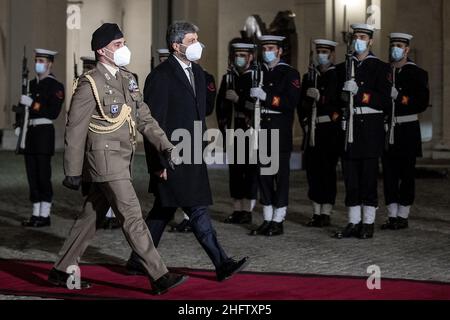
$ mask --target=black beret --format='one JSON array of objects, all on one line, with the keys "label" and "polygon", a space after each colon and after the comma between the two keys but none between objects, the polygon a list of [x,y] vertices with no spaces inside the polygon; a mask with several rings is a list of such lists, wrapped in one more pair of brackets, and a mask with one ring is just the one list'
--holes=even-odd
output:
[{"label": "black beret", "polygon": [[91,50],[95,51],[103,48],[113,41],[118,39],[123,38],[123,34],[118,25],[111,23],[105,23],[101,26],[93,33],[91,43]]}]

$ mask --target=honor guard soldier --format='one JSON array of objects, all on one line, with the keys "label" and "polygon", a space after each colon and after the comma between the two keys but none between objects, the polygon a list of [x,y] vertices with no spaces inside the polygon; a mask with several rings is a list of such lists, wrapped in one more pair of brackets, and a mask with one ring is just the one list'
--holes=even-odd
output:
[{"label": "honor guard soldier", "polygon": [[391,33],[390,38],[391,48],[390,57],[392,72],[392,110],[389,110],[391,116],[388,127],[387,140],[387,149],[383,157],[384,191],[389,219],[381,228],[395,230],[408,228],[408,220],[411,208],[415,199],[415,173],[416,157],[422,157],[422,143],[419,119],[419,114],[425,112],[429,104],[430,97],[427,72],[419,67],[408,58],[410,51],[410,43],[413,38],[412,35],[401,33]]},{"label": "honor guard soldier", "polygon": [[44,49],[35,49],[35,71],[37,75],[36,79],[31,80],[29,85],[30,91],[29,95],[22,95],[21,100],[21,104],[29,108],[29,122],[26,134],[25,150],[24,151],[26,168],[30,191],[30,199],[33,204],[33,210],[31,218],[27,221],[22,222],[24,227],[43,227],[51,225],[50,215],[51,211],[53,196],[53,190],[51,180],[52,171],[51,168],[51,159],[55,151],[55,129],[53,123],[58,117],[61,111],[65,97],[64,86],[55,77],[52,72],[52,68],[57,52]]},{"label": "honor guard soldier", "polygon": [[[61,251],[60,257],[49,274],[48,281],[57,286],[66,287],[69,276],[68,268],[77,264],[96,232],[96,220],[104,217],[111,206],[122,224],[122,229],[128,242],[137,255],[152,286],[151,294],[162,294],[184,282],[186,277],[169,272],[155,247],[150,233],[144,221],[141,208],[131,181],[132,163],[135,154],[137,130],[148,139],[162,155],[169,167],[173,168],[172,152],[174,147],[167,138],[155,119],[152,117],[133,74],[124,67],[130,63],[131,54],[125,43],[122,32],[116,24],[105,23],[93,33],[91,45],[98,62],[95,68],[80,77],[73,96],[66,126],[65,140],[64,169],[66,177],[63,184],[70,189],[78,190],[83,179],[92,183],[81,214],[77,218],[73,227]],[[81,287],[86,288],[91,285],[82,280]]]},{"label": "honor guard soldier", "polygon": [[348,207],[349,223],[345,229],[335,235],[338,239],[353,237],[364,239],[372,238],[374,233],[374,226],[378,204],[378,184],[379,160],[383,154],[385,137],[384,126],[384,112],[390,104],[391,83],[389,65],[383,62],[370,51],[373,44],[374,27],[364,24],[355,24],[351,26],[353,30],[353,40],[350,51],[355,51],[347,55],[347,62],[338,66],[339,88],[343,88],[342,96],[347,104],[344,109],[343,127],[345,128],[345,148],[343,156],[343,171],[346,189],[346,206]]},{"label": "honor guard soldier", "polygon": [[[218,123],[231,125],[227,128],[222,127],[223,133],[227,129],[242,130],[246,132],[254,125],[252,124],[254,109],[254,99],[250,97],[250,90],[252,87],[253,75],[251,67],[253,62],[254,53],[256,48],[254,44],[241,42],[231,44],[233,64],[228,72],[223,76],[217,100],[217,107]],[[234,155],[233,164],[229,164],[229,186],[231,198],[233,199],[233,213],[224,222],[230,224],[249,224],[252,220],[252,212],[256,203],[257,196],[258,172],[258,168],[257,164],[250,164],[249,155],[249,141],[246,141],[245,150],[239,150],[236,139],[229,142],[234,150]],[[245,163],[238,163],[239,157],[245,154]]]},{"label": "honor guard soldier", "polygon": [[341,134],[340,115],[341,110],[337,92],[337,74],[335,64],[335,49],[338,43],[328,40],[320,39],[314,41],[317,65],[314,64],[314,52],[311,52],[310,70],[302,79],[302,100],[300,104],[299,119],[306,132],[305,164],[309,189],[308,195],[313,204],[313,217],[307,226],[314,227],[326,227],[330,225],[330,217],[335,202],[337,190],[337,179],[336,168],[341,151],[339,138]]},{"label": "honor guard soldier", "polygon": [[277,236],[284,234],[283,225],[287,212],[289,193],[290,158],[293,147],[293,128],[294,114],[299,102],[301,91],[301,80],[298,71],[281,60],[283,52],[283,42],[285,37],[273,35],[264,35],[259,38],[262,49],[264,63],[262,67],[263,79],[262,85],[253,87],[250,95],[261,102],[261,130],[267,130],[269,138],[273,133],[273,129],[279,131],[279,154],[274,156],[279,156],[279,171],[273,175],[262,175],[260,170],[258,178],[259,182],[260,201],[264,208],[264,223],[258,228],[252,231],[251,235]]}]

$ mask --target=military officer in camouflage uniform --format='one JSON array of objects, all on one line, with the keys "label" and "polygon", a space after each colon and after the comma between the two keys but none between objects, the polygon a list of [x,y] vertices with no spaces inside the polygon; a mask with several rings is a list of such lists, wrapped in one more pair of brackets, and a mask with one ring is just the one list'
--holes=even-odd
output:
[{"label": "military officer in camouflage uniform", "polygon": [[[78,217],[61,251],[61,255],[49,275],[49,281],[56,286],[65,286],[68,278],[67,268],[77,264],[95,234],[97,217],[102,218],[111,206],[121,222],[123,231],[127,240],[139,259],[150,279],[153,294],[161,294],[185,281],[187,277],[169,273],[153,243],[150,233],[143,219],[140,205],[131,181],[132,166],[138,131],[148,139],[163,156],[168,166],[173,168],[172,155],[173,146],[150,113],[149,109],[143,101],[142,94],[132,73],[123,67],[130,63],[131,54],[125,43],[122,33],[117,25],[108,23],[103,25],[93,33],[91,46],[98,62],[94,69],[80,77],[76,90],[73,96],[66,126],[64,164],[65,176],[64,185],[69,188],[78,190],[82,180],[93,182],[81,213]],[[82,281],[82,288],[90,287],[88,283]]]}]

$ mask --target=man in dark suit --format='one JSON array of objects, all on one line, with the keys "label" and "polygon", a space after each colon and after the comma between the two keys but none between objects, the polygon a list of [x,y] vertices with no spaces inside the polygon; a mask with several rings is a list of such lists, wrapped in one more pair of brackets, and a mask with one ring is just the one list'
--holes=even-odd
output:
[{"label": "man in dark suit", "polygon": [[[175,130],[182,129],[190,134],[190,150],[182,150],[186,152],[191,152],[192,157],[178,166],[176,171],[165,171],[164,161],[147,141],[146,144],[147,161],[151,177],[150,182],[150,190],[155,196],[155,203],[146,221],[157,247],[164,230],[169,221],[173,219],[177,208],[181,208],[189,217],[193,233],[215,266],[218,280],[223,281],[244,268],[248,262],[248,257],[238,261],[229,258],[224,251],[218,241],[208,213],[208,206],[212,204],[212,198],[206,164],[202,159],[195,156],[195,148],[202,145],[203,141],[193,141],[192,137],[196,138],[194,132],[201,133],[201,138],[206,129],[205,117],[207,112],[207,106],[205,74],[201,67],[193,62],[200,59],[203,47],[198,40],[198,28],[193,24],[186,22],[174,22],[167,31],[167,43],[171,54],[168,59],[159,65],[147,78],[144,91],[144,99],[149,105],[153,115],[159,122],[166,134],[171,137]],[[139,273],[140,264],[134,252],[127,265],[128,271],[133,274]]]}]

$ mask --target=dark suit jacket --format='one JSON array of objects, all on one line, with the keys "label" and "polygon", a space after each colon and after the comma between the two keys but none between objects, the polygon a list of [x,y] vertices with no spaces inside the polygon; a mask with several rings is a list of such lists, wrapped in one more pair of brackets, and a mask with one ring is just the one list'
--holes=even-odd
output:
[{"label": "dark suit jacket", "polygon": [[[207,110],[206,85],[204,70],[193,62],[192,66],[195,80],[196,95],[194,95],[191,85],[183,69],[174,56],[170,56],[167,60],[154,69],[146,80],[144,91],[144,100],[148,104],[153,115],[170,139],[174,131],[178,129],[185,129],[191,134],[191,163],[194,163],[194,145],[200,144],[202,152],[204,145],[201,141],[202,137],[195,137],[198,140],[194,143],[194,123],[202,124],[201,136],[205,132],[206,128],[205,118]],[[201,157],[202,164],[182,164],[176,167],[175,171],[168,170],[168,181],[163,181],[153,173],[165,167],[163,161],[147,141],[145,144],[148,168],[150,175],[150,191],[160,198],[163,207],[180,207],[207,206],[212,204],[212,199],[206,165]],[[182,137],[179,141],[173,141],[174,145],[184,141]]]}]

